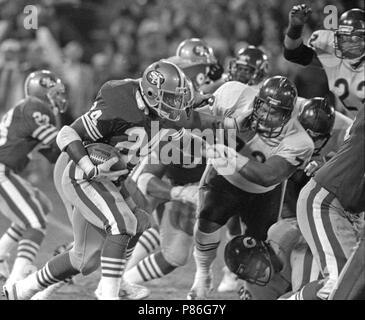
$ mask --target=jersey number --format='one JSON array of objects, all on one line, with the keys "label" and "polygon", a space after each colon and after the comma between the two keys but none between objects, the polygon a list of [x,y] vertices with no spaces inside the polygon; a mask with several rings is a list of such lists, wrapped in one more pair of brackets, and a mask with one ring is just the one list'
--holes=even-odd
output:
[{"label": "jersey number", "polygon": [[[345,108],[350,111],[358,111],[358,108],[353,106],[348,106],[345,102],[349,95],[349,85],[346,79],[342,78],[340,78],[335,81],[334,86],[338,88],[343,88],[343,92],[340,96],[339,94],[339,98]],[[358,91],[362,91],[365,86],[365,81],[361,81],[363,82],[360,82],[357,88]],[[365,100],[364,98],[362,102],[365,102]]]},{"label": "jersey number", "polygon": [[50,121],[50,119],[48,115],[44,114],[40,113],[42,112],[37,111],[32,114],[32,116],[34,119],[35,123],[39,126],[48,125]]}]

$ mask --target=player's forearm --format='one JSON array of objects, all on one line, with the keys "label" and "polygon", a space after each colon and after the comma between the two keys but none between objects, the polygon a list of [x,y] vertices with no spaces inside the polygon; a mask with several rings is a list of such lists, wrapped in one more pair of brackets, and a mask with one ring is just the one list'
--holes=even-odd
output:
[{"label": "player's forearm", "polygon": [[292,49],[288,48],[285,45],[284,50],[284,58],[289,61],[299,64],[304,65],[308,65],[312,62],[314,57],[315,57],[315,53],[314,50],[307,46],[303,44],[301,40],[300,41],[299,46]]},{"label": "player's forearm", "polygon": [[151,173],[145,172],[138,177],[137,184],[138,187],[143,194],[153,197],[165,200],[171,200],[171,192],[172,186],[168,183],[162,180],[156,176]]},{"label": "player's forearm", "polygon": [[87,175],[91,174],[95,170],[95,166],[91,161],[79,135],[72,127],[68,126],[64,126],[60,131],[58,135],[56,140],[57,144],[61,151],[65,151],[74,162],[78,164]]},{"label": "player's forearm", "polygon": [[290,175],[287,171],[280,168],[279,170],[276,166],[272,166],[268,164],[250,160],[245,166],[240,169],[239,174],[246,179],[261,186],[265,187],[269,187],[280,183],[287,179]]}]

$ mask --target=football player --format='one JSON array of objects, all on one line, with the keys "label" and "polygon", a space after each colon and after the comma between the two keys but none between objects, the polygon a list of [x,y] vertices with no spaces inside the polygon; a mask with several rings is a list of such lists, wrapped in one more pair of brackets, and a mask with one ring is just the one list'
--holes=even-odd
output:
[{"label": "football player", "polygon": [[239,292],[240,300],[276,300],[289,292],[298,292],[307,282],[320,279],[320,273],[318,265],[314,261],[308,246],[301,235],[296,219],[284,219],[278,221],[269,228],[268,233],[268,238],[264,241],[259,241],[254,238],[243,235],[237,236],[228,242],[225,248],[224,256],[226,264],[232,272],[236,274],[238,278],[244,280]]},{"label": "football player", "polygon": [[[0,190],[1,212],[13,223],[0,239],[0,276],[7,278],[7,284],[9,285],[24,277],[30,271],[45,235],[46,227],[46,217],[52,210],[51,203],[44,193],[20,176],[30,160],[29,156],[32,151],[37,151],[46,157],[51,163],[55,162],[60,152],[55,140],[59,130],[56,125],[56,116],[66,110],[67,102],[65,95],[65,87],[60,78],[48,70],[41,70],[29,74],[25,81],[25,98],[7,112],[2,118],[0,125]],[[10,276],[7,264],[7,259],[11,251],[18,243],[17,255]]]},{"label": "football player", "polygon": [[314,152],[310,161],[306,167],[301,167],[287,180],[286,190],[281,218],[296,217],[296,205],[299,193],[302,188],[322,165],[332,157],[338,150],[344,141],[346,134],[352,123],[352,120],[334,109],[329,103],[327,99],[319,97],[315,97],[308,100],[302,105],[298,115],[298,119],[301,124],[313,141],[315,146]]},{"label": "football player", "polygon": [[318,64],[323,68],[327,75],[329,88],[336,97],[336,108],[353,119],[358,111],[364,107],[365,95],[365,74],[364,70],[365,50],[365,15],[363,10],[359,9],[352,9],[345,12],[341,15],[338,23],[338,27],[335,31],[331,30],[318,30],[313,33],[308,42],[308,46],[303,44],[302,35],[303,28],[312,10],[304,4],[293,7],[289,14],[289,27],[284,40],[284,57],[289,61],[303,65]]},{"label": "football player", "polygon": [[[239,50],[235,58],[230,61],[228,71],[227,77],[225,77],[226,81],[238,81],[248,85],[253,89],[258,90],[268,75],[268,67],[269,67],[267,55],[260,49],[251,45],[246,48],[243,48]],[[229,269],[224,265],[223,270],[224,275],[217,289],[218,292],[222,292],[235,291],[238,287],[237,276],[228,270]],[[235,216],[230,219],[226,224],[227,230],[226,236],[228,240],[232,239],[234,235],[242,234],[242,230],[245,228],[244,224],[240,221],[239,217]]]},{"label": "football player", "polygon": [[[111,180],[119,177],[122,172],[108,170],[117,159],[113,158],[100,165],[94,165],[90,159],[84,145],[93,142],[106,142],[117,135],[128,142],[128,136],[134,128],[143,127],[148,135],[151,135],[150,127],[153,120],[159,121],[162,125],[168,123],[173,126],[187,107],[193,102],[194,94],[191,83],[177,66],[167,61],[160,61],[151,65],[145,70],[141,79],[109,81],[102,86],[91,109],[85,114],[76,119],[72,125],[63,127],[57,137],[57,143],[61,150],[67,153],[71,160],[63,173],[63,191],[68,201],[77,209],[72,216],[75,243],[72,249],[51,259],[42,269],[22,281],[6,288],[10,299],[29,299],[35,294],[53,284],[79,273],[88,274],[96,269],[101,263],[102,267],[101,288],[101,299],[119,299],[120,282],[126,261],[125,257],[128,244],[136,233],[138,223],[135,210],[128,205],[119,190]],[[95,245],[93,237],[99,230],[102,235],[96,238]],[[86,244],[97,247],[87,251]],[[90,228],[90,240],[86,237]]]},{"label": "football player", "polygon": [[246,84],[258,90],[262,82],[268,77],[268,70],[269,64],[267,55],[260,49],[250,44],[247,48],[243,48],[239,50],[235,58],[231,60],[229,64],[228,75],[228,80],[233,81],[238,81],[242,83]]},{"label": "football player", "polygon": [[[340,274],[360,238],[360,233],[363,222],[363,213],[365,209],[365,174],[364,167],[365,163],[364,118],[364,108],[361,108],[358,113],[354,122],[351,127],[349,136],[342,145],[337,153],[317,171],[315,175],[300,192],[297,204],[297,216],[300,229],[311,250],[313,255],[320,267],[324,280],[319,282],[314,281],[304,286],[299,293],[288,299],[295,299],[312,300],[327,299],[336,286]],[[363,266],[363,250],[359,246],[360,254],[356,257]],[[358,277],[360,273],[354,272],[353,277]]]},{"label": "football player", "polygon": [[[180,58],[189,62],[190,67],[184,69],[184,71],[189,78],[196,84],[196,89],[206,93],[211,93],[216,90],[211,87],[215,87],[215,83],[220,83],[223,75],[223,67],[219,63],[216,57],[215,57],[213,48],[207,44],[205,40],[198,38],[191,38],[185,40],[178,45],[175,56]],[[201,71],[191,70],[197,68],[198,65]]]},{"label": "football player", "polygon": [[238,116],[245,119],[236,134],[237,146],[235,150],[222,144],[217,144],[208,154],[211,164],[207,168],[201,181],[202,193],[200,208],[197,221],[194,230],[195,245],[193,253],[197,268],[193,285],[188,295],[188,299],[203,299],[207,297],[212,285],[211,265],[215,258],[220,241],[220,229],[233,215],[239,215],[247,227],[246,234],[261,240],[265,240],[268,229],[278,218],[282,195],[281,184],[302,164],[308,162],[313,152],[314,146],[310,138],[292,113],[297,96],[296,88],[286,77],[276,76],[266,80],[258,93],[250,87],[235,81],[226,83],[217,90],[212,111],[216,114],[228,114],[232,117],[224,120],[234,120]]}]

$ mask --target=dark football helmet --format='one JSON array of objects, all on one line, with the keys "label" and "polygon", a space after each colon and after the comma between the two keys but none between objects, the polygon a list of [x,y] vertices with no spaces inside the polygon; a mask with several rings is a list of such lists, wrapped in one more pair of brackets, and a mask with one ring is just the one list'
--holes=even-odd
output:
[{"label": "dark football helmet", "polygon": [[286,123],[290,120],[297,97],[297,90],[295,86],[288,78],[281,76],[275,76],[269,78],[264,82],[254,100],[253,111],[249,119],[252,129],[259,134],[267,138],[275,138],[280,135]]},{"label": "dark football helmet", "polygon": [[268,58],[266,54],[261,50],[254,46],[249,46],[239,50],[236,57],[232,60],[230,62],[228,71],[230,80],[238,81],[250,85],[255,85],[259,83],[267,77],[268,69]]},{"label": "dark football helmet", "polygon": [[321,150],[325,145],[328,141],[331,135],[335,120],[335,111],[326,98],[316,97],[310,99],[304,104],[300,113],[298,116],[299,121],[303,127],[307,132],[312,139],[315,145],[314,155],[318,155]]},{"label": "dark football helmet", "polygon": [[140,89],[145,101],[150,108],[156,111],[159,116],[174,121],[178,121],[181,115],[187,108],[191,107],[194,99],[194,89],[192,83],[178,66],[166,60],[161,60],[153,63],[148,67],[145,70],[140,81]]},{"label": "dark football helmet", "polygon": [[225,262],[230,271],[237,275],[241,279],[253,284],[264,286],[270,281],[274,272],[274,268],[271,259],[268,245],[262,241],[257,241],[255,238],[239,235],[230,240],[225,247],[224,256]]},{"label": "dark football helmet", "polygon": [[54,109],[61,113],[65,112],[68,106],[68,104],[65,93],[65,86],[60,78],[54,73],[48,70],[41,70],[33,72],[27,76],[24,84],[25,96],[33,96],[38,98],[47,103],[50,103],[53,109]]},{"label": "dark football helmet", "polygon": [[334,35],[335,53],[336,56],[342,59],[358,59],[364,56],[365,52],[365,14],[364,10],[358,9],[352,9],[343,13],[340,18],[338,24],[338,29],[336,30]]}]

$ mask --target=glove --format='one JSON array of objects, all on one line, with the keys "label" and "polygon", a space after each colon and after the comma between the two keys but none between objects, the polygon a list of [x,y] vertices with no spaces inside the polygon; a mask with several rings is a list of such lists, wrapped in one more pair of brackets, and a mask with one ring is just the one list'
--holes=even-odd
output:
[{"label": "glove", "polygon": [[129,170],[127,169],[120,170],[114,171],[110,171],[110,169],[117,161],[118,163],[118,158],[114,157],[105,162],[96,166],[94,166],[93,170],[90,171],[88,175],[88,179],[94,180],[105,179],[105,178],[115,182],[119,177],[123,175],[128,174]]},{"label": "glove", "polygon": [[240,301],[241,300],[252,300],[252,295],[250,291],[246,289],[244,285],[242,285],[239,289],[238,293]]},{"label": "glove", "polygon": [[182,202],[187,204],[191,204],[195,207],[197,206],[199,197],[199,186],[197,185],[188,185],[184,186],[176,186],[172,188],[170,192],[171,200],[181,201]]},{"label": "glove", "polygon": [[222,65],[217,62],[217,63],[210,65],[210,67],[207,75],[210,80],[215,81],[219,80],[221,78],[224,71],[224,69]]},{"label": "glove", "polygon": [[195,95],[193,106],[193,110],[198,109],[207,105],[213,105],[215,97],[211,94],[210,93],[204,94],[200,92],[196,92]]},{"label": "glove", "polygon": [[297,5],[292,8],[289,13],[289,26],[293,27],[294,26],[302,26],[307,22],[312,11],[312,9],[306,6],[308,5],[305,4],[300,4],[302,5]]},{"label": "glove", "polygon": [[308,177],[313,177],[315,173],[323,164],[322,162],[312,161],[311,162],[310,161],[306,167],[305,167],[304,171]]}]

